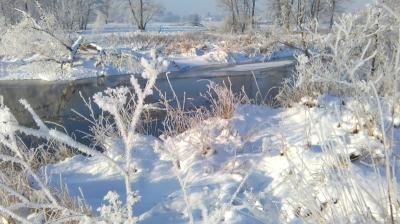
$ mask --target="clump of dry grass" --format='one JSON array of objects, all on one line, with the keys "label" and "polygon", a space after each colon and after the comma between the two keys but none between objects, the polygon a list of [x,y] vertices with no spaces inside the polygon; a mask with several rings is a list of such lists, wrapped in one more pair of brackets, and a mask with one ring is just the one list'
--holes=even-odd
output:
[{"label": "clump of dry grass", "polygon": [[[175,136],[202,123],[204,120],[216,117],[224,119],[228,119],[232,117],[238,104],[250,104],[251,102],[243,90],[237,94],[231,89],[232,83],[231,85],[230,80],[228,85],[224,82],[221,84],[210,82],[208,86],[208,92],[199,95],[205,98],[209,104],[208,106],[191,107],[187,105],[185,98],[182,104],[175,94],[173,100],[168,100],[166,96],[160,93],[161,98],[160,102],[165,112],[165,118],[163,123],[164,129],[164,135],[169,136]],[[176,106],[171,105],[174,100],[176,105]]]},{"label": "clump of dry grass", "polygon": [[[191,128],[198,124],[202,121],[208,119],[210,116],[210,112],[205,107],[191,108],[187,108],[186,99],[181,103],[178,98],[175,94],[173,100],[169,100],[166,95],[160,92],[160,104],[164,112],[165,116],[163,123],[164,131],[163,129],[163,134],[167,136],[175,136]],[[173,105],[174,100],[176,105]]]},{"label": "clump of dry grass", "polygon": [[259,52],[264,53],[268,53],[268,49],[271,52],[276,44],[276,42],[271,36],[258,33],[240,34],[237,35],[201,32],[189,32],[185,33],[135,33],[113,34],[106,35],[101,41],[103,46],[109,46],[115,48],[130,48],[137,50],[157,49],[161,50],[169,55],[172,54],[184,54],[189,52],[193,48],[197,48],[201,49],[209,44],[217,45],[220,50],[227,51],[245,52],[249,54]]},{"label": "clump of dry grass", "polygon": [[225,119],[233,118],[232,117],[238,104],[249,104],[250,100],[245,93],[244,89],[239,93],[234,93],[232,90],[232,85],[229,79],[229,83],[228,85],[224,82],[221,84],[217,84],[213,82],[210,82],[207,93],[203,95],[211,104],[211,111],[212,115]]},{"label": "clump of dry grass", "polygon": [[68,158],[70,158],[78,154],[79,153],[75,150],[63,144],[53,141],[49,141],[45,144],[43,144],[33,149],[29,149],[35,152],[31,159],[31,167],[36,170],[40,169],[42,167],[50,164],[54,164],[64,160]]}]

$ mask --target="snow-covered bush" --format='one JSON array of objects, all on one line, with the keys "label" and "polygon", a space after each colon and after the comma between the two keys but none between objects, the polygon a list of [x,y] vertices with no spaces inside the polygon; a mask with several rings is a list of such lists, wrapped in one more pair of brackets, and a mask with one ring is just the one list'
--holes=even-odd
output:
[{"label": "snow-covered bush", "polygon": [[73,63],[76,58],[76,54],[80,46],[82,38],[78,38],[76,42],[72,42],[76,35],[64,33],[63,31],[54,30],[52,25],[54,22],[51,15],[43,13],[38,21],[26,12],[20,11],[22,18],[19,23],[7,29],[0,39],[0,58],[7,64],[6,69],[3,75],[10,73],[25,74],[36,74],[36,76],[49,77],[55,77],[52,79],[62,76],[66,68]]},{"label": "snow-covered bush", "polygon": [[110,191],[105,195],[104,200],[108,202],[110,204],[101,206],[98,210],[102,219],[105,223],[116,223],[120,224],[127,223],[128,218],[127,213],[128,215],[127,207],[123,205],[122,201],[120,201],[118,193]]},{"label": "snow-covered bush", "polygon": [[[354,97],[361,102],[358,112],[363,117],[373,117],[373,114],[378,114],[374,105],[378,97],[386,98],[386,103],[397,102],[398,82],[397,76],[399,68],[399,33],[398,16],[384,5],[374,5],[357,14],[349,14],[339,18],[333,29],[332,33],[327,34],[311,33],[310,45],[312,50],[311,56],[299,55],[296,75],[291,80],[287,80],[277,98],[284,106],[290,106],[308,97],[315,98],[322,94],[327,94],[345,97]],[[395,104],[390,103],[393,107]]]},{"label": "snow-covered bush", "polygon": [[[309,210],[304,212],[299,211],[304,219],[313,214],[321,218],[318,222],[328,222],[335,219],[341,222],[393,222],[398,219],[397,186],[395,175],[397,163],[392,160],[395,148],[393,133],[396,121],[398,117],[397,110],[399,85],[398,76],[400,69],[400,37],[399,14],[385,5],[376,4],[357,14],[343,15],[334,26],[331,34],[310,33],[310,56],[300,55],[298,59],[297,71],[292,80],[287,80],[278,97],[283,106],[294,106],[298,104],[303,104],[309,107],[322,107],[328,110],[335,110],[340,120],[337,127],[350,126],[348,132],[353,135],[360,132],[376,140],[379,144],[364,152],[372,161],[373,167],[377,173],[385,172],[383,176],[378,175],[383,181],[379,183],[377,187],[378,195],[351,181],[355,174],[346,172],[338,174],[336,170],[343,166],[351,166],[352,161],[339,155],[342,150],[348,153],[347,143],[334,142],[323,147],[323,151],[327,152],[329,158],[325,161],[334,161],[333,169],[324,171],[324,179],[337,181],[343,184],[347,188],[334,187],[335,194],[346,196],[348,204],[344,205],[344,210],[331,210],[332,217],[321,216],[321,208],[313,203],[316,196],[310,195],[308,189],[312,182],[300,179],[304,178],[304,172],[299,172],[296,183],[303,183],[298,187],[299,197],[296,203],[300,203]],[[333,107],[320,104],[320,100],[328,95],[332,95],[338,98],[340,103]],[[381,154],[384,159],[376,160],[376,154]],[[321,132],[321,138],[326,141],[325,135]],[[371,208],[380,212],[371,213]],[[349,217],[344,219],[338,219],[338,217]],[[360,154],[351,158],[359,158]],[[344,114],[344,110],[350,113]]]},{"label": "snow-covered bush", "polygon": [[396,82],[392,82],[396,68],[399,33],[395,15],[387,11],[387,6],[374,5],[357,14],[348,14],[341,17],[335,25],[331,34],[310,33],[309,41],[312,50],[311,56],[299,55],[298,62],[297,73],[295,79],[295,87],[305,95],[311,94],[300,90],[307,89],[311,91],[322,93],[329,93],[337,95],[354,95],[361,91],[365,90],[366,83],[373,82],[381,96],[386,95],[392,92]]},{"label": "snow-covered bush", "polygon": [[26,18],[15,26],[10,28],[6,33],[2,36],[1,41],[0,55],[14,59],[25,59],[37,55],[42,58],[37,59],[52,59],[57,62],[67,61],[70,55],[70,51],[63,43],[59,41],[49,34],[45,32],[38,30],[37,25],[33,19]]}]

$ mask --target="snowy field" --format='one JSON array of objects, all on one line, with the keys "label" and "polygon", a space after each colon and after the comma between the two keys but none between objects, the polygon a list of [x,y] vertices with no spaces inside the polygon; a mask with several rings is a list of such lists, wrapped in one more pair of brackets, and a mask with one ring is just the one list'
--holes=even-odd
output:
[{"label": "snowy field", "polygon": [[[212,27],[214,24],[210,23],[200,26],[194,26],[189,23],[167,23],[155,22],[149,24],[147,28],[146,32],[161,33],[169,33],[184,32],[188,32],[207,31],[208,27]],[[104,26],[99,30],[97,32],[93,24],[89,25],[88,30],[80,32],[83,36],[84,35],[95,33],[127,33],[134,32],[138,31],[136,27],[131,24],[117,23],[111,23]]]}]

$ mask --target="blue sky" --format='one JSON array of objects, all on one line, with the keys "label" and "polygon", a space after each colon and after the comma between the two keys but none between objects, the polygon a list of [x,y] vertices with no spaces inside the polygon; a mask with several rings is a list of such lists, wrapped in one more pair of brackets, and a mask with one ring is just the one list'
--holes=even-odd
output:
[{"label": "blue sky", "polygon": [[218,12],[217,1],[218,0],[159,0],[166,8],[167,11],[170,11],[180,15],[187,15],[196,13],[201,14],[206,14],[207,12],[214,13]]}]

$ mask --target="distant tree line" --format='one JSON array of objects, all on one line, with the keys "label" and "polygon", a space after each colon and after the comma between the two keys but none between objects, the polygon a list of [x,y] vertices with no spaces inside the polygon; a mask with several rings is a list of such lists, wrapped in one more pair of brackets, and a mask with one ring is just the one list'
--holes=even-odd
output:
[{"label": "distant tree line", "polygon": [[256,1],[258,0],[218,0],[221,7],[225,9],[228,15],[227,19],[227,23],[230,27],[232,32],[244,32],[249,29],[254,28],[255,23]]},{"label": "distant tree line", "polygon": [[323,21],[328,24],[331,29],[333,25],[335,13],[337,14],[340,4],[350,1],[348,0],[269,0],[265,1],[251,0],[217,0],[220,6],[226,13],[226,24],[231,32],[243,32],[251,30],[255,28],[258,18],[257,13],[262,7],[267,13],[269,18],[272,18],[274,22],[289,31],[290,31],[294,28],[298,28],[306,22],[314,20]]},{"label": "distant tree line", "polygon": [[[6,26],[10,26],[19,22],[22,17],[20,12],[15,9],[23,11],[35,18],[40,19],[39,5],[46,14],[51,16],[58,28],[70,31],[83,30],[87,29],[89,23],[101,20],[96,24],[107,24],[121,17],[128,18],[139,30],[144,31],[150,21],[154,20],[155,17],[164,15],[166,19],[172,22],[185,21],[197,26],[201,25],[201,17],[196,14],[190,15],[183,18],[173,14],[165,14],[163,6],[156,0],[0,0],[0,25]],[[226,17],[225,23],[227,30],[234,33],[239,32],[243,33],[255,29],[259,20],[261,11],[265,11],[268,15],[275,23],[288,31],[301,29],[302,24],[312,21],[322,21],[331,28],[334,22],[334,17],[340,8],[340,5],[351,0],[268,0],[264,1],[256,0],[216,0],[225,13]]]},{"label": "distant tree line", "polygon": [[144,31],[147,25],[156,15],[162,11],[162,6],[153,0],[0,0],[0,25],[5,26],[10,26],[14,25],[20,21],[22,17],[20,10],[25,12],[38,20],[41,19],[39,11],[41,10],[45,11],[47,15],[51,16],[55,21],[54,22],[59,28],[70,31],[83,30],[87,29],[89,23],[94,21],[100,16],[104,21],[104,23],[109,23],[111,20],[119,15],[126,15],[126,10],[132,23],[136,25],[138,29]]},{"label": "distant tree line", "polygon": [[294,26],[298,27],[307,22],[313,20],[322,21],[328,24],[330,29],[333,27],[335,13],[337,13],[339,8],[339,4],[351,1],[347,0],[270,0],[269,5],[270,11],[276,22],[280,25],[284,27],[289,31]]},{"label": "distant tree line", "polygon": [[89,22],[90,17],[94,11],[96,0],[0,0],[0,23],[6,26],[10,26],[19,22],[23,15],[15,9],[18,9],[24,11],[33,17],[39,19],[40,15],[39,10],[45,11],[47,15],[51,15],[55,21],[55,24],[61,28],[67,30],[81,30],[86,29]]}]

